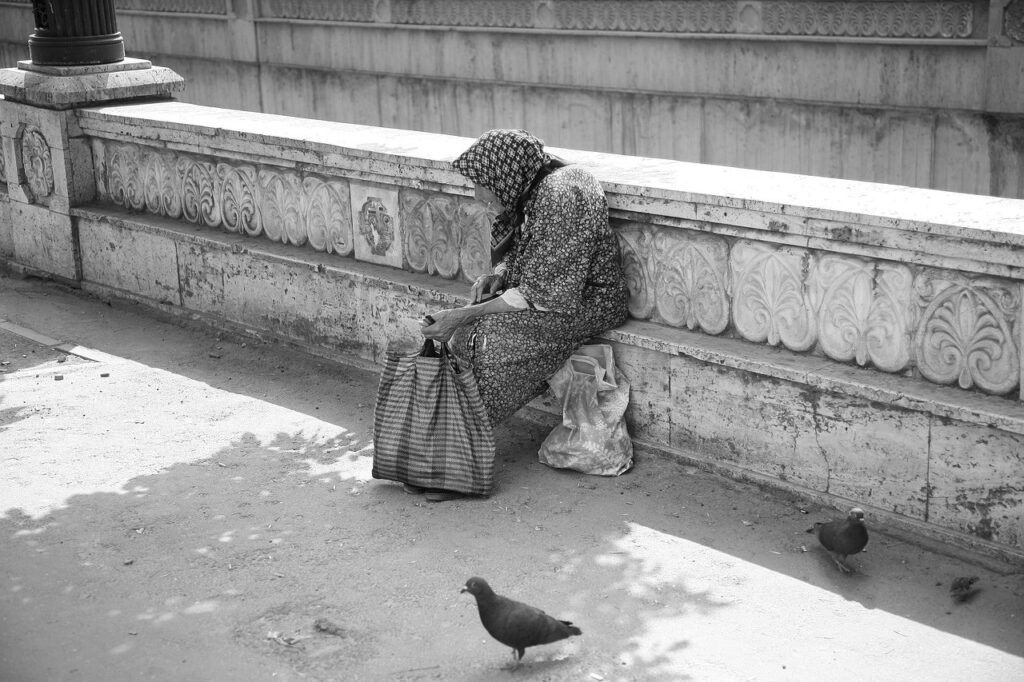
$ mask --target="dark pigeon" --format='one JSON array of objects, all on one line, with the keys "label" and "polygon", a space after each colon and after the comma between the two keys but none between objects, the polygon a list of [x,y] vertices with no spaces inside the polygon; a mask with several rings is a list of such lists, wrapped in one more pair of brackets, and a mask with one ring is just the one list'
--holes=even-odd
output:
[{"label": "dark pigeon", "polygon": [[537,608],[496,594],[484,579],[477,577],[472,577],[459,592],[468,592],[475,597],[482,623],[487,632],[498,641],[512,648],[515,667],[519,665],[527,647],[551,643],[576,635],[582,635],[581,630],[568,621],[557,620]]},{"label": "dark pigeon", "polygon": [[852,508],[845,519],[826,522],[817,522],[807,532],[816,534],[822,546],[830,552],[839,570],[845,573],[852,573],[854,569],[845,562],[846,558],[863,550],[868,541],[868,532],[864,524],[864,511],[859,508]]},{"label": "dark pigeon", "polygon": [[950,587],[950,594],[954,601],[962,603],[971,600],[980,589],[974,587],[975,583],[980,579],[974,575],[970,577],[959,577],[954,579]]}]

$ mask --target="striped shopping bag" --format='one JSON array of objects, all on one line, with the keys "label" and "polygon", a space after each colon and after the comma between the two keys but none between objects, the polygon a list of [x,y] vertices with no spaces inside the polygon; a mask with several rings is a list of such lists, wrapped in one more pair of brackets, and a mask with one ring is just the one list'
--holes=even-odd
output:
[{"label": "striped shopping bag", "polygon": [[419,353],[403,353],[389,345],[374,412],[374,454],[372,472],[373,478],[397,481],[421,487],[448,490],[466,494],[485,495],[491,492],[495,451],[492,430],[471,368],[460,368],[445,344],[436,344],[428,338]]}]

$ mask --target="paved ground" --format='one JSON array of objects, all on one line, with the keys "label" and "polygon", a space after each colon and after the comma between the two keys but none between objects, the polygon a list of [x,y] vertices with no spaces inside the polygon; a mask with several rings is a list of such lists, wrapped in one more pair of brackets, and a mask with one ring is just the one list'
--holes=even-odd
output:
[{"label": "paved ground", "polygon": [[[133,305],[106,303],[41,281],[0,279],[0,607],[0,681],[159,680],[1024,680],[1024,576],[933,552],[874,530],[867,552],[855,558],[857,575],[840,575],[804,530],[825,511],[656,458],[640,458],[633,471],[615,480],[554,471],[535,461],[544,429],[520,420],[498,429],[497,491],[489,499],[433,504],[369,477],[375,373],[312,359],[285,346],[229,337],[153,318]],[[525,599],[583,627],[583,636],[530,651],[518,671],[505,671],[509,652],[483,632],[471,598],[457,590],[472,575],[485,576],[499,592]],[[976,574],[982,589],[970,603],[954,605],[946,593],[952,578]]]}]

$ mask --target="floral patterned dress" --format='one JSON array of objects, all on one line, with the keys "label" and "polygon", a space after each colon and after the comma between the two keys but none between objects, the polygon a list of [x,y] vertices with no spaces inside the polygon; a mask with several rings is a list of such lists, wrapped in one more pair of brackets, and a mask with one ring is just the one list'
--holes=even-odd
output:
[{"label": "floral patterned dress", "polygon": [[506,268],[506,287],[517,287],[534,308],[484,316],[457,331],[450,344],[457,357],[471,363],[492,425],[497,425],[548,388],[546,381],[584,341],[623,323],[627,318],[627,289],[621,263],[619,244],[609,225],[607,204],[602,188],[592,174],[578,166],[560,167],[542,179],[524,205],[525,220],[518,229],[501,265]]}]

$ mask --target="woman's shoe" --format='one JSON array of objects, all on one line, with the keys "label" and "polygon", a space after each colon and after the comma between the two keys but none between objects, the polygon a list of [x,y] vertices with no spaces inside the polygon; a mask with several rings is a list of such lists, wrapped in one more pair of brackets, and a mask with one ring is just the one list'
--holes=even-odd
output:
[{"label": "woman's shoe", "polygon": [[460,499],[466,496],[462,493],[440,489],[428,489],[425,493],[425,499],[429,502],[440,502]]},{"label": "woman's shoe", "polygon": [[421,494],[425,493],[427,489],[422,487],[407,483],[403,483],[403,489],[405,493],[410,494]]}]

